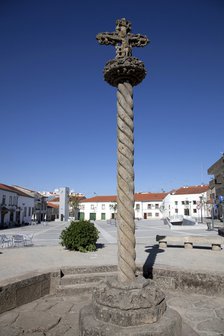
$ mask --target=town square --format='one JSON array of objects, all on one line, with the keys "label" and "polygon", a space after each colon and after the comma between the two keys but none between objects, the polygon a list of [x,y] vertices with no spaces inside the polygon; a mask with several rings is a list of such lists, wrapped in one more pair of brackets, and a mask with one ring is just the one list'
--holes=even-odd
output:
[{"label": "town square", "polygon": [[[2,125],[11,122],[10,132],[2,126],[2,138],[8,137],[9,147],[3,145],[0,190],[0,335],[21,335],[138,336],[224,336],[224,223],[224,157],[221,133],[222,115],[221,87],[224,49],[220,43],[224,9],[220,2],[211,3],[177,2],[145,2],[137,7],[125,0],[120,6],[104,7],[99,3],[78,3],[47,0],[39,4],[27,2],[0,5],[2,39],[1,72],[3,76]],[[212,123],[208,118],[216,108],[216,115]],[[9,154],[14,153],[14,165]],[[215,119],[216,127],[210,132]]]}]

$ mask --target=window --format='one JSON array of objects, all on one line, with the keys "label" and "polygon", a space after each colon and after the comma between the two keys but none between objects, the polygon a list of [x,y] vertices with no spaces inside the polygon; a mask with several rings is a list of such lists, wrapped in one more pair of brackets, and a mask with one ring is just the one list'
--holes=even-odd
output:
[{"label": "window", "polygon": [[102,210],[105,210],[105,204],[102,204],[101,206]]},{"label": "window", "polygon": [[193,209],[193,213],[197,213],[197,210],[195,209]]},{"label": "window", "polygon": [[184,209],[184,215],[189,216],[189,209]]},{"label": "window", "polygon": [[159,217],[159,213],[156,212],[155,215],[157,217]]},{"label": "window", "polygon": [[11,207],[12,203],[12,196],[9,196],[9,204]]},{"label": "window", "polygon": [[175,201],[175,205],[178,205],[178,201]]},{"label": "window", "polygon": [[178,213],[178,209],[175,209],[175,213]]},{"label": "window", "polygon": [[193,200],[193,204],[196,205],[196,200]]},{"label": "window", "polygon": [[185,201],[182,201],[182,205],[186,204],[185,203]]},{"label": "window", "polygon": [[151,203],[150,205],[149,203],[147,206],[148,209],[151,209],[152,207]]},{"label": "window", "polygon": [[24,207],[24,217],[28,216],[27,215],[27,207]]},{"label": "window", "polygon": [[159,204],[155,204],[155,208],[158,209],[159,208]]},{"label": "window", "polygon": [[189,201],[187,199],[185,203],[187,205],[189,205]]},{"label": "window", "polygon": [[151,213],[147,213],[148,218],[149,217],[152,217],[152,213],[150,212]]},{"label": "window", "polygon": [[5,205],[6,203],[6,195],[3,195],[2,198],[2,205]]},{"label": "window", "polygon": [[136,210],[139,210],[140,208],[140,204],[136,204]]},{"label": "window", "polygon": [[28,214],[28,216],[31,216],[31,207],[29,207]]}]

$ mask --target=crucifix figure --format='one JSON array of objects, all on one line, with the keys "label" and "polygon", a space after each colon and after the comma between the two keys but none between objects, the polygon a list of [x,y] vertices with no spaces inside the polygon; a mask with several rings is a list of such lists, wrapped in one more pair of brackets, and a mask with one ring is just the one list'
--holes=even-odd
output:
[{"label": "crucifix figure", "polygon": [[144,35],[136,34],[132,34],[131,31],[131,23],[124,18],[121,19],[116,21],[116,28],[115,32],[109,33],[107,32],[103,33],[99,33],[96,38],[100,44],[111,45],[115,46],[116,50],[116,58],[119,59],[117,58],[131,57],[132,55],[132,47],[144,47],[149,42],[148,38]]}]

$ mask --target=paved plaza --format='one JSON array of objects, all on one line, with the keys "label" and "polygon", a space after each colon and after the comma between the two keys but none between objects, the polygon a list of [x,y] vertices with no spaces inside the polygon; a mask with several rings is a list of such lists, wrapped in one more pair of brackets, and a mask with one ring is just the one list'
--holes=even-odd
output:
[{"label": "paved plaza", "polygon": [[[79,326],[78,322],[79,316],[79,310],[85,305],[90,303],[91,295],[87,294],[82,294],[75,296],[47,296],[0,315],[0,336],[62,336],[79,336]],[[199,336],[224,336],[224,298],[219,297],[210,297],[203,295],[195,295],[197,294],[188,295],[178,292],[166,292],[168,306],[176,310],[181,314],[183,321],[189,325],[195,330]],[[186,336],[195,336],[190,331]]]},{"label": "paved plaza", "polygon": [[[33,234],[33,246],[25,247],[4,248],[0,250],[0,265],[1,269],[0,278],[1,284],[6,284],[9,279],[13,280],[22,274],[56,269],[66,266],[75,266],[110,265],[117,264],[117,249],[116,226],[114,222],[108,221],[94,223],[100,232],[98,243],[99,247],[96,252],[88,253],[73,252],[65,250],[59,243],[60,232],[70,223],[56,222],[44,223],[5,230],[0,233],[13,234],[18,233]],[[65,296],[49,295],[0,315],[0,336],[18,336],[22,335],[47,336],[63,335],[68,336],[79,336],[78,318],[80,308],[89,303],[91,299],[91,294],[81,294],[74,296]],[[188,250],[181,247],[169,247],[165,250],[159,249],[156,240],[156,235],[190,235],[190,234],[207,236],[212,235],[217,235],[217,228],[213,231],[207,231],[207,226],[202,224],[193,228],[183,228],[173,231],[159,219],[152,221],[136,221],[136,243],[137,264],[141,266],[147,263],[166,266],[191,271],[205,271],[224,274],[224,250],[218,251],[213,251],[209,248],[195,248]],[[196,331],[201,336],[224,336],[224,298],[184,293],[179,291],[171,292],[166,292],[168,305],[180,313],[184,321]],[[189,336],[194,335],[189,332]]]},{"label": "paved plaza", "polygon": [[[69,223],[57,222],[44,223],[5,230],[0,233],[12,234],[19,233],[24,233],[33,234],[33,246],[23,247],[5,248],[0,250],[0,268],[1,266],[0,280],[5,280],[28,272],[52,269],[64,266],[112,265],[117,263],[116,227],[113,221],[99,221],[95,223],[100,232],[100,236],[98,241],[99,247],[96,252],[87,253],[73,252],[64,249],[59,243],[59,237],[61,232]],[[156,235],[190,235],[190,234],[207,236],[212,235],[217,235],[217,228],[213,231],[207,231],[207,226],[204,224],[194,228],[189,228],[171,231],[168,226],[164,224],[162,220],[154,220],[150,221],[136,221],[136,260],[138,265],[143,265],[147,262],[158,265],[165,265],[188,270],[215,271],[224,273],[224,250],[218,251],[212,251],[211,248],[194,248],[191,250],[187,250],[181,247],[169,247],[165,250],[161,249],[155,249],[156,243]]]}]

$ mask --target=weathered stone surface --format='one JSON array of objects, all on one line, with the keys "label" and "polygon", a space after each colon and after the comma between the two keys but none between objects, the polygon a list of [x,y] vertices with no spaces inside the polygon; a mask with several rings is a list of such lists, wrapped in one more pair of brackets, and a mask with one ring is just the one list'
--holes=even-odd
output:
[{"label": "weathered stone surface", "polygon": [[21,277],[21,279],[14,279],[14,282],[12,278],[8,284],[4,284],[0,288],[0,313],[4,312],[37,299],[50,293],[51,273],[37,274],[35,271],[33,274],[31,273],[27,277]]},{"label": "weathered stone surface", "polygon": [[16,306],[19,306],[29,302],[33,300],[35,300],[41,297],[41,285],[39,281],[38,283],[34,283],[29,285],[25,285],[21,287],[18,287],[16,291]]},{"label": "weathered stone surface", "polygon": [[5,327],[1,327],[0,330],[0,336],[19,336],[21,335],[19,330],[17,329],[18,330],[14,329]]},{"label": "weathered stone surface", "polygon": [[181,336],[198,336],[198,333],[194,330],[187,324],[184,322],[182,322],[182,331]]},{"label": "weathered stone surface", "polygon": [[146,75],[146,70],[144,66],[144,63],[138,59],[133,57],[127,57],[123,59],[114,59],[107,62],[104,68],[104,79],[111,85],[117,87],[119,83],[123,83],[128,82],[133,86],[140,84],[145,77]]},{"label": "weathered stone surface", "polygon": [[224,321],[224,307],[222,308],[220,308],[215,310],[217,317],[223,319]]},{"label": "weathered stone surface", "polygon": [[92,306],[86,306],[81,310],[80,315],[79,324],[80,332],[80,336],[143,336],[181,336],[182,323],[180,315],[176,312],[168,308],[161,318],[158,323],[140,325],[140,326],[123,327],[107,323],[102,322],[95,319]]},{"label": "weathered stone surface", "polygon": [[[224,295],[224,274],[217,273],[213,272],[200,272],[188,270],[175,269],[164,266],[157,266],[153,268],[144,269],[144,273],[146,277],[153,277],[153,279],[161,289],[174,289],[183,291],[187,293],[194,293],[208,295]],[[167,276],[170,278],[170,282],[166,281]],[[170,283],[171,287],[168,287]]]},{"label": "weathered stone surface", "polygon": [[18,317],[19,313],[17,312],[12,311],[12,313],[10,314],[4,314],[0,315],[0,325],[1,327],[13,324],[16,320]]},{"label": "weathered stone surface", "polygon": [[119,282],[118,280],[110,279],[104,282],[102,281],[93,293],[93,304],[94,314],[97,319],[106,322],[116,324],[122,326],[133,326],[142,324],[153,323],[159,320],[166,309],[165,294],[161,291],[160,291],[152,280],[147,280],[140,276],[136,280],[128,284]]},{"label": "weathered stone surface", "polygon": [[208,331],[206,332],[212,331],[218,333],[220,333],[221,336],[224,334],[224,320],[218,319],[212,318],[214,319],[207,319],[207,320],[202,322],[198,324],[197,329],[203,331]]},{"label": "weathered stone surface", "polygon": [[16,307],[16,291],[15,286],[5,286],[0,288],[0,314],[8,310],[12,309]]},{"label": "weathered stone surface", "polygon": [[18,318],[14,324],[16,328],[21,328],[19,329],[23,330],[25,325],[26,331],[31,333],[33,332],[46,331],[56,326],[59,322],[61,318],[59,315],[51,314],[49,311],[47,315],[45,312],[35,312],[31,311],[33,312],[21,312]]},{"label": "weathered stone surface", "polygon": [[149,39],[144,35],[136,34],[132,34],[131,31],[131,22],[127,20],[124,18],[116,20],[116,31],[111,33],[105,32],[107,33],[101,33],[97,34],[96,38],[100,44],[111,45],[115,46],[116,50],[116,59],[121,59],[127,57],[132,56],[132,47],[143,47],[149,43]]}]

